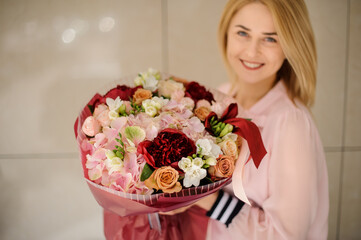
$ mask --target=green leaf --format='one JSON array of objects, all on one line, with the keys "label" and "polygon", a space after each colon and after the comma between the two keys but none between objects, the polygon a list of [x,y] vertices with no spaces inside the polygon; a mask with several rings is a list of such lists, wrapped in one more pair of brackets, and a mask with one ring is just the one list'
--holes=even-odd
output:
[{"label": "green leaf", "polygon": [[153,170],[151,166],[146,163],[144,166],[143,170],[141,174],[140,179],[142,181],[144,181],[149,178],[152,174],[154,170]]}]

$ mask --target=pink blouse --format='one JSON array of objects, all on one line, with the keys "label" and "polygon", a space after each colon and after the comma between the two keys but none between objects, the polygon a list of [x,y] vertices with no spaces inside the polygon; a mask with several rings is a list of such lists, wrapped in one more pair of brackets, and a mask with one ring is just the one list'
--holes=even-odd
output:
[{"label": "pink blouse", "polygon": [[[293,103],[288,96],[286,88],[283,81],[279,81],[270,91],[249,110],[240,110],[240,117],[250,118],[260,128],[265,147],[268,152],[257,169],[251,160],[245,165],[243,175],[243,186],[246,194],[252,205],[245,204],[227,229],[223,223],[211,219],[208,226],[207,239],[285,239],[289,240],[294,239],[327,239],[329,202],[327,168],[322,144],[317,129],[307,108],[299,102]],[[230,84],[220,89],[226,92]],[[237,188],[237,179],[233,179],[233,185]]]}]

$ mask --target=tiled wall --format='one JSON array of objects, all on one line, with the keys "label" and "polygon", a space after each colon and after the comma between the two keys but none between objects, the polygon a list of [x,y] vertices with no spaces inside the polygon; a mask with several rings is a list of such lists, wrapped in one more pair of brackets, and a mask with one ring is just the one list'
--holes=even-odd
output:
[{"label": "tiled wall", "polygon": [[[146,70],[150,66],[215,87],[227,79],[217,46],[216,37],[217,23],[226,0],[136,0],[132,1],[124,0],[100,1],[95,0],[59,1],[33,0],[1,0],[0,5],[0,110],[0,239],[104,239],[102,232],[102,213],[83,180],[72,128],[75,118],[81,107],[92,94],[120,77]],[[361,58],[361,0],[306,0],[317,39],[319,62],[319,76],[316,104],[313,110],[326,151],[330,185],[330,204],[329,239],[361,239],[361,233],[361,126]]]}]

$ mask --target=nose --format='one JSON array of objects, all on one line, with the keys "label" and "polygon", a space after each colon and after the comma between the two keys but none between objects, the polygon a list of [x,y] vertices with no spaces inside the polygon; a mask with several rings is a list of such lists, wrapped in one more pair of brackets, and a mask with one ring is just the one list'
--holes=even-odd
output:
[{"label": "nose", "polygon": [[252,40],[249,40],[247,44],[246,53],[249,58],[253,58],[257,56],[260,52],[260,43],[259,41],[255,39],[250,39]]}]

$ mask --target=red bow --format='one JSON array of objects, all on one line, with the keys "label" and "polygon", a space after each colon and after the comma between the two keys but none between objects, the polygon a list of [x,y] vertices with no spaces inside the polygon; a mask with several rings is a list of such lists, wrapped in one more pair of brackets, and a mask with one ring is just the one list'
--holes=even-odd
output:
[{"label": "red bow", "polygon": [[236,117],[238,113],[238,108],[236,103],[231,103],[222,115],[219,120],[216,113],[212,112],[208,115],[205,121],[205,126],[208,132],[212,133],[212,129],[210,124],[212,117],[216,120],[233,125],[234,126],[233,133],[234,133],[242,137],[247,141],[250,151],[251,156],[256,167],[258,168],[263,158],[267,152],[264,146],[260,132],[257,126],[252,122],[246,119],[242,118],[238,118]]}]

